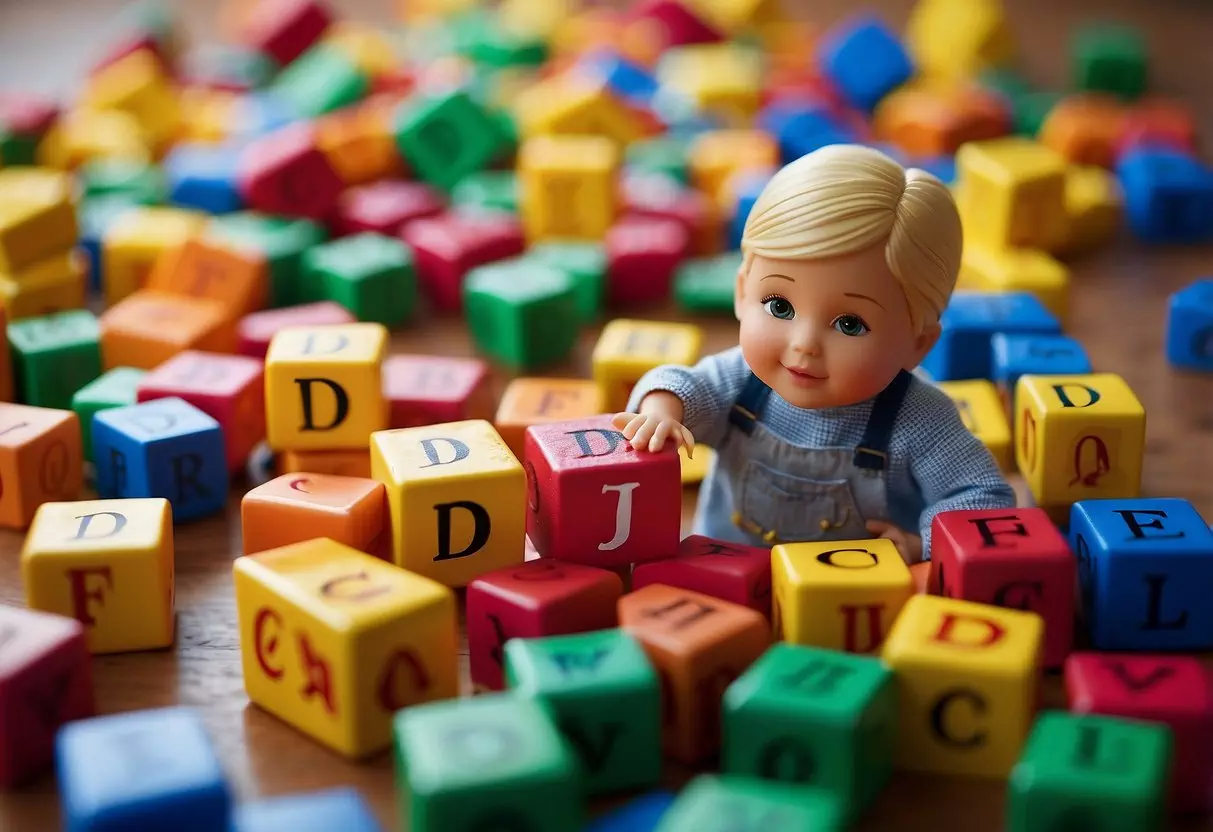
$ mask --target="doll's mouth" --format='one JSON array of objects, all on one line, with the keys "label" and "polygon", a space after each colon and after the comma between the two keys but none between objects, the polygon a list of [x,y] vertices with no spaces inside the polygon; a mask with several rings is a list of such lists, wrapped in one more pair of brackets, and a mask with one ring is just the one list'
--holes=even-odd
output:
[{"label": "doll's mouth", "polygon": [[782,365],[787,372],[797,381],[804,384],[809,384],[818,383],[827,380],[829,376],[822,376],[816,375],[807,371]]}]

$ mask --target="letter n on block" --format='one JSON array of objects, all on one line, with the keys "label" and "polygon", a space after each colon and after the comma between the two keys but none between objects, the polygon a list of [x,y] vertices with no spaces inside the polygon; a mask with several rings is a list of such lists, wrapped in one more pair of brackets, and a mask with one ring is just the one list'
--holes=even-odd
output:
[{"label": "letter n on block", "polygon": [[671,557],[678,554],[682,503],[681,466],[678,454],[671,443],[658,453],[636,452],[619,431],[611,427],[609,415],[527,428],[524,461],[527,479],[527,533],[538,552],[545,557],[575,561],[598,566],[613,566]]},{"label": "letter n on block", "polygon": [[245,688],[251,701],[323,744],[354,759],[381,751],[391,743],[391,717],[401,708],[423,702],[454,697],[458,694],[456,601],[452,592],[442,585],[324,537],[238,558],[233,566]]},{"label": "letter n on block", "polygon": [[885,642],[881,656],[895,671],[899,686],[900,718],[896,764],[899,770],[1005,779],[1018,759],[1035,714],[1044,626],[1038,614],[932,596],[916,595],[908,600]]}]

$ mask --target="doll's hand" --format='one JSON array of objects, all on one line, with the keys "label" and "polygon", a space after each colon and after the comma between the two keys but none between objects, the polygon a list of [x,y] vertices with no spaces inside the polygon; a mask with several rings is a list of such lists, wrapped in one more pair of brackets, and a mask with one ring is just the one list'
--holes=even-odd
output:
[{"label": "doll's hand", "polygon": [[691,431],[675,419],[656,414],[617,413],[612,419],[612,425],[620,430],[635,450],[642,450],[646,448],[651,452],[661,451],[667,439],[673,442],[676,448],[686,445],[688,458],[692,457],[695,441]]},{"label": "doll's hand", "polygon": [[908,533],[889,523],[877,520],[870,520],[866,522],[866,527],[869,533],[877,537],[891,540],[895,545],[903,559],[909,565],[917,564],[923,560],[922,541],[920,536]]}]

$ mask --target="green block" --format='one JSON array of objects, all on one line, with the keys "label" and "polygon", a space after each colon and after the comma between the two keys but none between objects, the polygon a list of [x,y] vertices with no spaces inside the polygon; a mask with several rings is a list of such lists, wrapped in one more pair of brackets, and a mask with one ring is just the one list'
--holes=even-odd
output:
[{"label": "green block", "polygon": [[471,174],[460,181],[451,191],[451,202],[456,207],[464,209],[480,209],[518,214],[518,184],[516,172],[509,170],[487,170]]},{"label": "green block", "polygon": [[689,184],[688,147],[690,143],[684,138],[665,136],[637,141],[629,145],[625,152],[625,165],[628,170],[643,174],[658,173],[666,175],[685,185]]},{"label": "green block", "polygon": [[1103,832],[1145,832],[1165,828],[1168,783],[1173,751],[1173,736],[1169,727],[1161,723],[1143,722],[1107,716],[1074,714],[1060,711],[1045,711],[1038,716],[1008,783],[1007,832],[1069,832],[1073,830],[1099,830]]},{"label": "green block", "polygon": [[301,274],[301,256],[311,247],[325,241],[329,237],[323,226],[307,219],[282,217],[249,211],[214,216],[205,231],[208,238],[246,248],[263,256],[268,264],[270,284],[270,307],[280,307],[324,300],[321,286],[305,286]]},{"label": "green block", "polygon": [[356,102],[366,96],[369,90],[369,79],[359,66],[341,50],[329,44],[321,43],[310,48],[279,72],[269,87],[270,92],[285,102],[300,118],[314,118]]},{"label": "green block", "polygon": [[489,830],[525,830],[529,832],[565,832],[580,829],[585,816],[578,762],[540,703],[505,693],[420,704],[398,712],[394,719],[395,754],[399,792],[407,798],[403,813],[411,832],[483,832]]},{"label": "green block", "polygon": [[18,390],[22,401],[27,405],[70,410],[73,396],[77,390],[101,375],[101,358],[99,322],[93,313],[84,309],[74,309],[43,316],[17,320],[8,325],[7,332]]},{"label": "green block", "polygon": [[583,324],[598,320],[605,301],[607,274],[607,257],[604,245],[595,243],[569,242],[546,242],[536,244],[525,253],[524,259],[545,264],[561,270],[573,280],[576,297],[578,313]]},{"label": "green block", "polygon": [[303,255],[302,267],[305,284],[321,284],[325,298],[346,307],[360,321],[381,323],[390,327],[401,323],[413,313],[417,295],[417,285],[412,250],[402,241],[374,232],[365,232],[324,243],[313,247]]},{"label": "green block", "polygon": [[1141,33],[1131,27],[1113,24],[1098,24],[1085,27],[1075,35],[1072,48],[1074,84],[1078,90],[1112,93],[1128,100],[1136,99],[1145,92],[1147,84],[1147,48]]},{"label": "green block", "polygon": [[659,678],[641,646],[623,630],[612,629],[531,639],[510,639],[504,646],[506,685],[520,695],[535,699],[547,707],[560,730],[580,757],[586,792],[593,795],[656,785],[662,772],[662,704]]},{"label": "green block", "polygon": [[710,257],[691,259],[680,266],[674,277],[673,293],[677,306],[684,311],[702,313],[733,313],[738,270],[744,260],[741,251],[731,251]]},{"label": "green block", "polygon": [[479,104],[464,90],[455,90],[445,94],[421,98],[402,108],[395,126],[396,142],[402,154],[421,179],[448,192],[462,179],[472,173],[485,168],[508,150],[511,143],[500,120]]},{"label": "green block", "polygon": [[71,400],[71,409],[77,413],[80,422],[82,433],[84,459],[93,461],[91,445],[93,417],[101,410],[137,404],[137,388],[140,381],[146,374],[144,370],[127,367],[116,367],[106,372],[76,391]]},{"label": "green block", "polygon": [[7,166],[36,165],[36,151],[40,136],[12,133],[0,125],[0,167]]},{"label": "green block", "polygon": [[842,814],[833,795],[819,789],[732,775],[700,774],[686,785],[655,827],[654,832],[781,832],[795,830],[831,832],[845,828]]},{"label": "green block", "polygon": [[544,40],[538,36],[509,30],[493,17],[487,17],[472,23],[471,31],[466,34],[467,40],[465,54],[478,63],[497,68],[516,66],[541,66],[548,58],[548,47]]},{"label": "green block", "polygon": [[1051,111],[1064,96],[1059,93],[1048,91],[1038,91],[1022,95],[1015,99],[1012,105],[1013,111],[1014,131],[1018,134],[1030,137],[1037,137],[1041,127]]},{"label": "green block", "polygon": [[722,772],[813,785],[837,796],[840,810],[852,820],[872,802],[891,776],[898,715],[897,690],[893,673],[879,658],[777,642],[727,689],[723,698]]},{"label": "green block", "polygon": [[535,369],[561,361],[569,355],[578,337],[580,325],[575,286],[567,274],[553,267],[518,259],[511,261],[490,264],[473,269],[465,278],[463,297],[466,320],[476,345],[485,354],[516,371]]},{"label": "green block", "polygon": [[147,205],[161,204],[167,199],[167,188],[163,172],[159,167],[143,161],[117,158],[103,158],[91,161],[82,166],[79,173],[84,198],[117,195],[129,197],[135,203]]}]

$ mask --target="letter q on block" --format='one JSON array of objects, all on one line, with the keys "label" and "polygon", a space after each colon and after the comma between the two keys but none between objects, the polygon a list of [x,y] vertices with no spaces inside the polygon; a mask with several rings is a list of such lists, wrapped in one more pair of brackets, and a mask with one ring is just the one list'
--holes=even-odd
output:
[{"label": "letter q on block", "polygon": [[635,451],[620,432],[610,425],[610,414],[532,427],[526,431],[524,462],[527,480],[527,533],[541,556],[607,567],[676,556],[679,550],[682,497],[680,455],[670,442],[659,452]]}]

